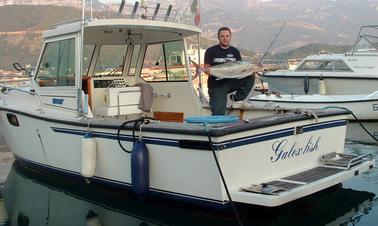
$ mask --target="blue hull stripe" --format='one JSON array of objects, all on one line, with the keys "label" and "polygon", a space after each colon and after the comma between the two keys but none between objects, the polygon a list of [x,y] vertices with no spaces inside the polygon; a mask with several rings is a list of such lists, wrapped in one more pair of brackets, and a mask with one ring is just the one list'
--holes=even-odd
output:
[{"label": "blue hull stripe", "polygon": [[[189,195],[158,189],[153,188],[149,188],[148,194],[153,196],[187,202],[199,205],[204,206],[223,209],[228,207],[229,204],[227,200],[224,201]],[[14,154],[16,159],[23,164],[30,167],[40,169],[58,175],[62,175],[66,177],[78,179],[86,183],[83,177],[77,172],[63,169],[43,164],[30,160],[26,159]],[[108,179],[99,177],[91,177],[91,182],[102,186],[111,187],[124,190],[128,192],[132,192],[130,183],[122,182]]]},{"label": "blue hull stripe", "polygon": [[[262,142],[275,139],[289,136],[294,135],[294,127],[270,132],[230,140],[223,142],[214,142],[213,146],[216,150],[220,150],[242,146],[250,144]],[[303,133],[319,130],[336,127],[343,126],[347,125],[345,120],[336,120],[322,123],[312,124],[307,126],[303,126]],[[179,143],[180,139],[173,139],[152,137],[144,136],[143,139],[147,144],[175,147],[180,147]],[[66,134],[84,136],[86,130],[84,129],[80,130],[74,129],[51,127],[54,132]],[[94,137],[112,140],[117,140],[117,133],[108,133],[92,131]],[[132,135],[124,135],[120,134],[120,140],[130,142],[134,141]]]}]

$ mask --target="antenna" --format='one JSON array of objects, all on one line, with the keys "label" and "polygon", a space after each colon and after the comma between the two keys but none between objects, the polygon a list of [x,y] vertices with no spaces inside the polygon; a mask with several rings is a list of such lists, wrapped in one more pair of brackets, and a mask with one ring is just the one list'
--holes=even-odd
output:
[{"label": "antenna", "polygon": [[261,64],[263,60],[270,50],[276,40],[283,29],[285,27],[286,23],[287,22],[284,22],[279,31],[275,36],[270,45],[263,55],[262,58],[257,62],[260,64]]},{"label": "antenna", "polygon": [[152,17],[152,20],[155,20],[157,16],[160,6],[160,3],[157,3],[156,8],[155,7],[154,13]]},{"label": "antenna", "polygon": [[119,8],[117,15],[118,18],[120,15],[121,15],[125,5],[125,0],[122,0],[122,1]]},{"label": "antenna", "polygon": [[130,16],[130,19],[134,19],[135,17],[135,15],[139,5],[139,3],[137,0],[134,5],[133,10]]},{"label": "antenna", "polygon": [[168,8],[166,12],[166,14],[164,20],[164,21],[168,21],[172,8],[172,5],[169,4]]}]

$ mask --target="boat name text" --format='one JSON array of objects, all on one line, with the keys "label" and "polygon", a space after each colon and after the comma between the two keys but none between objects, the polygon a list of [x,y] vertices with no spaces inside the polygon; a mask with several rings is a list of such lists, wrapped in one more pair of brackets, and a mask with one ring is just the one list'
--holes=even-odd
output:
[{"label": "boat name text", "polygon": [[288,140],[286,139],[275,141],[272,145],[272,149],[275,155],[270,158],[272,162],[276,162],[280,160],[283,160],[292,158],[311,153],[318,150],[319,146],[319,142],[321,137],[320,135],[316,140],[312,135],[304,146],[300,146],[296,141],[292,146],[288,145]]}]

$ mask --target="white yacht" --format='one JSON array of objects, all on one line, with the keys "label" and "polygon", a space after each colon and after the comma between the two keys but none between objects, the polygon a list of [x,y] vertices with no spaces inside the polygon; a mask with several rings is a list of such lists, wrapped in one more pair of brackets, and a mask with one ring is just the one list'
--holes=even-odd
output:
[{"label": "white yacht", "polygon": [[[27,167],[43,170],[80,181],[133,192],[140,198],[153,195],[211,206],[224,207],[233,202],[267,206],[278,206],[333,186],[373,168],[375,163],[370,154],[358,156],[343,154],[348,110],[316,111],[311,115],[292,112],[283,114],[260,117],[252,109],[234,108],[229,111],[232,115],[211,117],[208,105],[203,103],[193,87],[190,71],[189,57],[186,52],[186,37],[200,34],[201,30],[197,27],[180,23],[170,19],[171,5],[165,10],[162,17],[157,16],[164,9],[158,4],[154,9],[140,8],[136,2],[131,15],[123,15],[121,6],[115,18],[98,17],[85,19],[84,12],[81,20],[58,24],[43,33],[44,43],[30,87],[21,89],[2,86],[0,98],[0,130],[18,162]],[[137,9],[142,9],[144,13],[138,14]],[[216,121],[222,122],[217,124],[208,124]]]},{"label": "white yacht", "polygon": [[269,84],[270,89],[281,92],[281,93],[298,95],[307,94],[319,94],[336,95],[347,94],[351,95],[356,94],[368,94],[377,90],[378,84],[378,45],[377,47],[378,38],[377,31],[378,25],[362,26],[360,30],[355,44],[351,52],[341,54],[321,53],[322,54],[308,56],[302,60],[300,64],[292,70],[280,70],[263,74],[263,80]]}]

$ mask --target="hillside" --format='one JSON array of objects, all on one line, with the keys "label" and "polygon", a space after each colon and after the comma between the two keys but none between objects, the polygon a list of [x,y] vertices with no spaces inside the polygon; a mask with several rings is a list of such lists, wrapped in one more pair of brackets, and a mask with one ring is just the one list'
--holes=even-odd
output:
[{"label": "hillside", "polygon": [[282,53],[278,53],[272,56],[271,57],[271,58],[280,59],[288,59],[299,58],[303,58],[309,55],[315,54],[326,51],[326,52],[335,53],[343,53],[347,52],[351,50],[353,46],[349,45],[338,45],[318,44],[307,44],[307,45]]},{"label": "hillside", "polygon": [[378,0],[274,0],[270,1],[254,0],[234,0],[233,4],[229,4],[229,0],[208,0],[203,5],[202,15],[203,28],[205,35],[211,38],[216,37],[216,31],[219,26],[223,25],[230,26],[234,31],[234,39],[235,43],[248,49],[252,49],[260,52],[267,48],[270,42],[278,31],[283,22],[286,22],[286,26],[273,47],[273,52],[282,52],[312,43],[331,44],[351,44],[355,41],[358,30],[360,26],[365,25],[376,24],[378,20]]},{"label": "hillside", "polygon": [[[378,19],[378,0],[263,0],[234,0],[232,5],[229,0],[208,0],[201,2],[201,16],[203,35],[202,47],[208,47],[216,41],[216,31],[221,26],[230,26],[233,31],[233,45],[243,49],[242,52],[246,55],[253,55],[257,52],[261,54],[265,51],[283,23],[286,22],[286,26],[274,44],[271,53],[281,58],[302,57],[309,54],[317,53],[321,50],[326,49],[332,52],[345,51],[342,49],[334,51],[334,48],[352,44],[355,40],[360,25],[374,24]],[[80,1],[76,0],[8,0],[0,2],[0,68],[9,69],[11,64],[17,61],[23,64],[30,64],[34,65],[39,55],[42,40],[41,31],[58,22],[70,20],[80,17]],[[167,0],[163,4],[172,4],[175,10],[185,10],[189,1]],[[93,0],[96,9],[103,9],[107,7],[95,0]],[[152,5],[163,1],[149,0],[147,2]]]},{"label": "hillside", "polygon": [[42,42],[42,30],[46,29],[57,22],[71,20],[80,16],[80,10],[76,8],[59,6],[4,6],[0,8],[0,68],[8,70],[11,69],[14,62],[18,62],[23,65],[28,64],[34,65],[35,64],[40,53]]},{"label": "hillside", "polygon": [[41,6],[19,5],[12,5],[10,6],[6,6],[0,7],[0,32],[19,31],[26,31],[44,30],[56,23],[63,21],[71,20],[75,18],[80,18],[80,10],[76,8],[61,6]]}]

